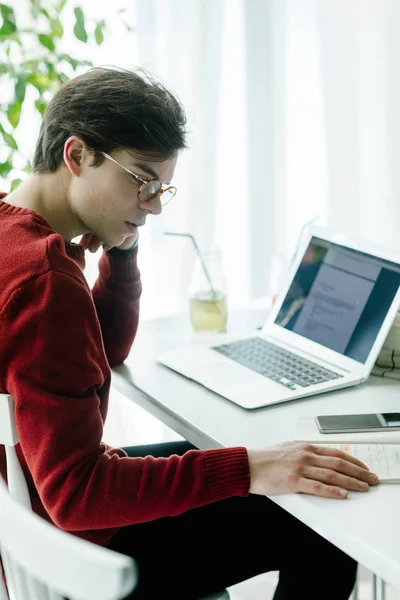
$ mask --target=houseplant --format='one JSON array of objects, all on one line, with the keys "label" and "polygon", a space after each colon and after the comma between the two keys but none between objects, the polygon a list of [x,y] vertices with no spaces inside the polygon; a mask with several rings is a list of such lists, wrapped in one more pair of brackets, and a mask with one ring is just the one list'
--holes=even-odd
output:
[{"label": "houseplant", "polygon": [[63,24],[66,11],[73,11],[73,36],[83,44],[93,41],[99,45],[104,41],[105,21],[88,19],[81,7],[72,5],[65,0],[23,0],[27,7],[21,18],[10,3],[0,3],[0,177],[11,180],[10,191],[17,187],[21,181],[21,173],[30,171],[31,165],[16,138],[24,108],[28,102],[34,104],[35,109],[42,117],[53,92],[71,77],[81,66],[91,66],[91,61],[84,59],[84,51],[78,58],[62,51],[62,41],[66,32]]}]

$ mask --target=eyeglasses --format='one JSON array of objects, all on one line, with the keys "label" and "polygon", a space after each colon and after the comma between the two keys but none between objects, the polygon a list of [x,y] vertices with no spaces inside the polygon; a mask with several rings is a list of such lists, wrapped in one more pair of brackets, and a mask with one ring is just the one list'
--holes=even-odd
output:
[{"label": "eyeglasses", "polygon": [[142,202],[148,202],[160,195],[161,204],[164,208],[173,198],[177,192],[177,188],[173,186],[168,186],[163,184],[157,179],[153,179],[147,180],[136,174],[131,171],[108,154],[104,152],[100,152],[101,155],[118,165],[131,175],[140,186],[137,195],[138,199]]}]

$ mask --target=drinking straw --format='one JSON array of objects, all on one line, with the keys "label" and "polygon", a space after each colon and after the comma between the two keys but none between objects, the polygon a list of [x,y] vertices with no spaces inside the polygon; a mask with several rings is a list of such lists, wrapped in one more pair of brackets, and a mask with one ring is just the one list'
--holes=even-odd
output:
[{"label": "drinking straw", "polygon": [[211,277],[203,260],[202,255],[199,248],[197,243],[193,235],[188,233],[171,232],[167,231],[163,235],[169,235],[174,236],[185,237],[191,239],[196,252],[199,259],[205,276],[208,282],[210,289],[212,293],[213,299],[215,299],[217,295],[212,283]]}]

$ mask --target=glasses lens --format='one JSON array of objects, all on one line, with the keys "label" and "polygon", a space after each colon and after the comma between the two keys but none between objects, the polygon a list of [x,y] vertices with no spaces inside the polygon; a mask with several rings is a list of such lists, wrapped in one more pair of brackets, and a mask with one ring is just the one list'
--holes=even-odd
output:
[{"label": "glasses lens", "polygon": [[156,197],[160,193],[161,189],[161,183],[156,180],[151,180],[143,186],[140,192],[140,200],[144,202],[148,201]]},{"label": "glasses lens", "polygon": [[176,188],[172,187],[164,191],[161,197],[161,202],[162,206],[164,206],[170,202],[172,200],[176,193]]}]

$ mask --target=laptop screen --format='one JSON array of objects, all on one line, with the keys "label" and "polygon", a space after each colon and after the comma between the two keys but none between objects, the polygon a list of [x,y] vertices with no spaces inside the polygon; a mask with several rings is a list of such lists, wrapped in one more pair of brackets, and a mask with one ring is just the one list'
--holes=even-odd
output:
[{"label": "laptop screen", "polygon": [[400,285],[400,266],[396,263],[312,236],[310,242],[275,320],[276,324],[338,352],[361,363],[365,363]]}]

